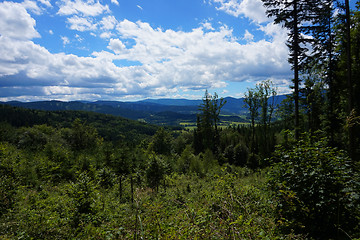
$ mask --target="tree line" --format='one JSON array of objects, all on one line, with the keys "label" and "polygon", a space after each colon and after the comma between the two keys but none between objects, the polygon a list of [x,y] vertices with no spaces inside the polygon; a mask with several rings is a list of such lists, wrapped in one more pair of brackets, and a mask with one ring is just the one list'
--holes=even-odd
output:
[{"label": "tree line", "polygon": [[326,131],[329,135],[331,145],[346,149],[354,161],[360,160],[360,130],[359,123],[360,101],[359,95],[360,91],[360,55],[359,51],[360,47],[360,17],[359,13],[360,1],[355,2],[356,8],[351,11],[348,0],[342,1],[325,0],[317,1],[294,0],[290,1],[280,0],[262,0],[264,5],[267,9],[267,15],[274,19],[274,24],[279,24],[288,30],[288,45],[290,52],[289,61],[294,73],[292,102],[288,100],[288,111],[291,103],[293,108],[292,115],[294,119],[294,123],[292,127],[295,131],[295,138],[300,139],[301,132],[321,130]]}]

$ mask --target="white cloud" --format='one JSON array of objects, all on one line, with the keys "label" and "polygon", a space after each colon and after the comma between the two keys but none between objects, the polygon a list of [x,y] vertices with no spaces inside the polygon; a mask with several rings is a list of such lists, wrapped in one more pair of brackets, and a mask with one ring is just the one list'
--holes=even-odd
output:
[{"label": "white cloud", "polygon": [[52,6],[50,0],[38,0],[39,2],[46,6],[51,8]]},{"label": "white cloud", "polygon": [[51,30],[49,30],[49,34],[53,35],[55,33]]},{"label": "white cloud", "polygon": [[75,34],[75,37],[78,42],[83,42],[84,40],[84,38],[77,34]]},{"label": "white cloud", "polygon": [[109,39],[115,35],[111,32],[104,32],[100,34],[100,38],[105,39]]},{"label": "white cloud", "polygon": [[[0,29],[0,99],[13,93],[13,99],[23,99],[28,96],[39,95],[43,99],[77,100],[82,99],[92,100],[97,99],[118,99],[122,97],[137,96],[142,97],[175,95],[178,91],[199,90],[210,88],[226,87],[226,81],[261,80],[271,76],[277,79],[289,74],[289,66],[287,62],[287,49],[283,40],[275,34],[276,30],[272,25],[263,26],[263,31],[274,37],[268,41],[249,42],[245,44],[239,44],[233,34],[232,30],[224,26],[216,30],[210,25],[205,25],[187,32],[154,28],[147,23],[139,21],[135,22],[124,20],[120,22],[111,17],[106,17],[98,24],[92,22],[87,18],[75,15],[68,19],[71,28],[80,31],[101,29],[116,31],[118,38],[108,31],[103,32],[105,38],[109,38],[108,51],[94,52],[92,57],[80,57],[63,53],[53,54],[29,40],[38,34],[34,28],[35,22],[20,4],[11,4],[10,10],[19,9],[14,15],[13,11],[2,13]],[[23,26],[17,34],[2,27],[11,23],[14,19],[19,20],[13,16],[23,16]],[[64,45],[70,42],[69,38],[62,37]],[[28,32],[27,37],[18,38],[23,32]],[[127,64],[114,65],[115,61],[122,61]]]},{"label": "white cloud", "polygon": [[266,12],[265,8],[261,0],[211,0],[219,7],[215,7],[219,10],[224,11],[227,13],[236,17],[238,17],[242,15],[248,18],[257,23],[262,23],[268,21],[268,19],[265,12]]},{"label": "white cloud", "polygon": [[70,25],[70,29],[80,31],[89,31],[96,30],[97,28],[97,24],[93,22],[91,18],[87,18],[76,16],[75,16],[68,18],[67,21]]},{"label": "white cloud", "polygon": [[117,21],[114,16],[106,16],[105,18],[104,16],[100,22],[101,27],[102,29],[111,30],[109,29],[114,29],[117,23]]},{"label": "white cloud", "polygon": [[97,16],[105,12],[110,12],[108,5],[102,5],[99,1],[91,0],[84,1],[82,0],[74,0],[76,1],[68,0],[62,0],[60,4],[58,14],[61,15],[69,15],[80,14],[86,16]]},{"label": "white cloud", "polygon": [[116,5],[119,5],[119,2],[116,0],[111,0],[111,4],[112,3]]},{"label": "white cloud", "polygon": [[209,22],[204,22],[201,24],[204,29],[209,30],[216,30],[211,26],[213,25]]},{"label": "white cloud", "polygon": [[243,39],[249,42],[252,41],[253,41],[254,37],[253,33],[252,35],[248,30],[245,30],[245,33]]},{"label": "white cloud", "polygon": [[34,13],[35,14],[39,15],[43,12],[42,11],[38,6],[36,2],[30,0],[26,0],[22,3],[21,3],[24,7],[26,9]]},{"label": "white cloud", "polygon": [[[242,45],[235,41],[231,29],[224,27],[219,30],[206,33],[201,28],[188,32],[168,30],[164,31],[160,29],[153,29],[149,24],[141,22],[136,23],[125,20],[120,22],[117,28],[120,35],[125,39],[134,39],[137,43],[132,47],[127,49],[126,53],[120,51],[121,57],[128,60],[141,62],[149,77],[147,82],[142,85],[147,87],[162,84],[168,84],[168,86],[174,86],[181,85],[190,88],[197,88],[216,87],[224,84],[225,81],[242,81],[248,79],[256,79],[271,75],[285,75],[289,73],[289,66],[287,62],[287,49],[284,42],[271,42],[263,40],[258,42],[252,42]],[[115,48],[116,39],[112,39],[108,48],[113,50],[118,49],[124,49],[124,45],[119,41],[121,47]]]},{"label": "white cloud", "polygon": [[64,46],[70,43],[70,42],[69,38],[65,36],[61,36],[62,41]]},{"label": "white cloud", "polygon": [[116,53],[117,54],[119,54],[125,51],[126,49],[126,47],[121,40],[117,39],[110,39],[109,45],[108,48],[109,49]]},{"label": "white cloud", "polygon": [[37,38],[41,36],[35,29],[36,23],[34,19],[27,13],[26,8],[22,5],[17,3],[9,2],[2,2],[0,5],[0,35],[6,37],[17,39],[28,39]]},{"label": "white cloud", "polygon": [[143,8],[139,5],[136,6],[141,10],[143,10]]}]

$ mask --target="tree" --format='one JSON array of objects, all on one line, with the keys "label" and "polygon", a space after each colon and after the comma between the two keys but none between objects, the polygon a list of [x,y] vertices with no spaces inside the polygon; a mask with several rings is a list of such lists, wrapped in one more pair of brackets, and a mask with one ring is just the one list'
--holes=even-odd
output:
[{"label": "tree", "polygon": [[287,0],[262,0],[267,10],[267,17],[274,17],[274,22],[281,25],[289,30],[288,37],[288,45],[290,52],[290,56],[289,61],[294,71],[294,91],[295,113],[295,138],[299,140],[299,133],[300,129],[299,120],[299,87],[300,81],[299,76],[299,72],[306,57],[307,50],[306,45],[309,39],[300,34],[307,28],[302,23],[306,22],[312,19],[312,15],[308,14],[315,4],[316,1],[296,0],[289,1]]},{"label": "tree", "polygon": [[247,106],[250,113],[252,134],[251,139],[251,150],[254,154],[256,144],[255,143],[255,137],[256,119],[260,116],[259,126],[260,126],[262,132],[261,137],[262,146],[261,149],[266,156],[270,151],[269,140],[268,142],[269,137],[268,134],[273,114],[276,104],[276,94],[277,96],[276,88],[270,80],[266,80],[256,84],[256,87],[252,89],[248,89],[248,93],[245,93],[245,98],[244,100]]},{"label": "tree", "polygon": [[219,139],[218,124],[220,121],[220,115],[221,109],[226,103],[226,102],[222,97],[219,101],[217,93],[215,92],[213,97],[212,98],[210,108],[211,112],[211,116],[213,120],[214,127],[215,133],[215,142],[218,146],[219,142]]},{"label": "tree", "polygon": [[165,169],[164,164],[160,158],[156,156],[150,156],[150,158],[151,158],[148,166],[146,170],[146,175],[149,187],[150,187],[156,191],[157,193],[161,180],[164,178],[165,174]]},{"label": "tree", "polygon": [[288,130],[291,129],[292,126],[294,121],[294,102],[292,98],[288,94],[285,99],[281,102],[279,107],[278,108],[276,113],[279,118],[280,116],[281,121],[283,125],[283,128]]},{"label": "tree", "polygon": [[[342,142],[347,142],[350,156],[354,160],[360,160],[360,150],[358,146],[360,145],[360,126],[358,123],[360,107],[360,101],[358,97],[354,97],[360,93],[360,87],[359,77],[360,71],[359,65],[360,55],[359,51],[360,47],[359,33],[360,19],[359,14],[360,4],[358,0],[357,5],[357,10],[350,12],[348,0],[345,4],[340,6],[340,13],[338,16],[338,21],[335,27],[337,31],[336,42],[339,54],[337,77],[338,84],[341,95],[341,105],[339,110],[342,114],[341,119],[347,127],[347,140],[341,138]],[[344,118],[345,114],[348,118]]]},{"label": "tree", "polygon": [[321,121],[321,117],[324,103],[323,90],[324,90],[322,82],[319,82],[310,75],[308,75],[304,82],[304,87],[301,92],[304,98],[304,104],[306,109],[308,128],[308,130],[312,133],[320,129]]},{"label": "tree", "polygon": [[250,113],[251,123],[252,134],[251,141],[251,151],[253,152],[255,149],[255,123],[256,119],[258,116],[258,111],[260,104],[259,97],[259,93],[254,89],[248,89],[248,91],[249,92],[245,93],[245,98],[244,100],[248,107]]},{"label": "tree", "polygon": [[170,155],[172,148],[172,147],[171,143],[173,139],[169,132],[168,132],[163,128],[159,128],[159,129],[155,134],[153,137],[153,141],[150,143],[149,148],[151,150],[158,154]]},{"label": "tree", "polygon": [[128,150],[129,149],[122,148],[124,149],[119,149],[119,151],[114,154],[110,160],[110,164],[114,171],[118,176],[119,180],[119,187],[120,199],[122,198],[123,194],[123,178],[127,175],[131,173],[132,168],[130,160],[130,154]]},{"label": "tree", "polygon": [[274,85],[270,80],[266,80],[261,82],[256,85],[256,91],[258,92],[260,108],[261,108],[261,122],[263,130],[264,144],[263,148],[266,153],[269,152],[268,139],[268,130],[270,126],[272,118],[272,115],[274,111],[276,104],[276,98],[275,98],[277,94],[276,89]]},{"label": "tree", "polygon": [[218,124],[220,120],[219,115],[220,117],[221,108],[225,105],[226,101],[222,98],[218,99],[218,95],[215,93],[212,97],[206,89],[203,101],[199,108],[200,112],[197,119],[197,129],[195,135],[194,142],[198,145],[196,145],[195,149],[199,149],[203,150],[210,149],[214,152],[216,152],[219,145],[220,138],[219,140]]},{"label": "tree", "polygon": [[[355,96],[360,93],[354,92],[354,89],[359,90],[358,84],[360,84],[359,79],[357,82],[353,80],[353,71],[352,67],[353,63],[352,46],[351,29],[351,15],[350,11],[349,0],[345,0],[346,20],[346,42],[347,72],[348,94],[348,109],[349,107],[348,127],[349,143],[350,157],[354,160],[360,161],[360,152],[358,145],[360,144],[360,140],[358,136],[356,136],[356,131],[359,135],[360,124],[351,124],[351,122],[358,122],[356,121],[352,121],[352,119],[359,119],[358,113],[359,115],[360,106],[357,104],[359,100],[355,101]],[[356,52],[357,60],[359,60],[359,52]],[[360,3],[357,1],[357,8],[360,9]],[[357,50],[359,51],[359,46],[357,46]],[[359,41],[359,37],[357,37],[357,41]],[[356,24],[359,25],[359,23]],[[356,43],[359,44],[359,42]]]},{"label": "tree", "polygon": [[70,131],[69,136],[65,136],[68,140],[73,149],[77,151],[94,149],[97,145],[100,140],[98,133],[96,129],[82,122],[81,119],[77,118],[73,123]]},{"label": "tree", "polygon": [[[334,136],[336,130],[339,129],[339,125],[336,120],[336,112],[335,107],[338,96],[335,80],[335,63],[338,54],[335,51],[335,33],[334,29],[335,21],[334,17],[335,13],[335,5],[333,0],[324,0],[320,1],[315,1],[318,3],[312,7],[312,14],[314,17],[311,22],[312,26],[308,27],[306,34],[312,35],[312,52],[308,59],[306,68],[305,69],[305,73],[307,77],[305,84],[308,90],[313,91],[309,89],[310,85],[315,86],[326,84],[327,86],[327,94],[328,102],[326,110],[326,114],[327,120],[326,124],[330,139],[330,144],[334,146],[335,139]],[[314,125],[311,125],[310,128],[313,129]],[[309,80],[309,75],[313,79]],[[313,103],[308,102],[308,106]],[[314,113],[311,117],[316,117]]]}]

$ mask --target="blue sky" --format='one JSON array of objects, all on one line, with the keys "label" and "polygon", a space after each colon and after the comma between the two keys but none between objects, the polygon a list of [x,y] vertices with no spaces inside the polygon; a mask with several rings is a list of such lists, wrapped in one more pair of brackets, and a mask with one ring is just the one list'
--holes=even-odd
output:
[{"label": "blue sky", "polygon": [[252,87],[259,81],[270,79],[275,83],[280,93],[289,93],[290,67],[287,61],[288,50],[285,45],[287,31],[272,23],[265,15],[265,11],[260,0],[24,0],[19,1],[0,1],[0,101],[14,100],[27,101],[50,100],[116,100],[125,101],[149,98],[182,98],[197,99],[202,97],[206,88],[210,93],[217,92],[220,97],[231,96],[241,98],[248,87]]}]

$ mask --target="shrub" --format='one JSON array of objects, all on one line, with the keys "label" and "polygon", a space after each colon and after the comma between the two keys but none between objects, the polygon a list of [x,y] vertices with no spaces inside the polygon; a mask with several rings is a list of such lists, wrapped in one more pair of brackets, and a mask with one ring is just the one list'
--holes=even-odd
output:
[{"label": "shrub", "polygon": [[344,152],[327,146],[325,140],[318,141],[313,139],[305,138],[290,149],[286,150],[280,147],[276,150],[272,159],[275,162],[270,171],[268,183],[272,191],[277,202],[278,214],[280,226],[283,230],[287,230],[291,229],[301,233],[309,233],[313,238],[327,239],[336,236],[337,239],[341,238],[348,234],[354,233],[359,224],[359,174],[352,167],[348,157]]}]

